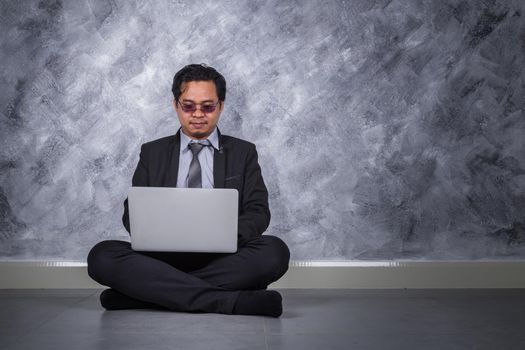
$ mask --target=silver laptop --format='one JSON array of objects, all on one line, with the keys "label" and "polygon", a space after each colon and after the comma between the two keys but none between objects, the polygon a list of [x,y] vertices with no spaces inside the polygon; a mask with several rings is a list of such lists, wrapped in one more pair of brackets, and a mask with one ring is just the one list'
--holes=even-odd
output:
[{"label": "silver laptop", "polygon": [[193,252],[206,252],[231,253],[237,251],[238,195],[237,189],[214,189],[147,187],[131,187],[128,194],[131,239],[132,249],[140,251]]}]

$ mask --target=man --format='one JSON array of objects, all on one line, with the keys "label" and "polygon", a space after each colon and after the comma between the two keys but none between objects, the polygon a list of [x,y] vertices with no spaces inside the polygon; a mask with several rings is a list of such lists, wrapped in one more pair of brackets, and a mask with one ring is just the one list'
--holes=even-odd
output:
[{"label": "man", "polygon": [[[174,77],[172,89],[174,96],[173,102],[181,127],[177,133],[142,145],[139,161],[132,180],[132,186],[175,187],[233,188],[239,192],[238,248],[236,253],[228,254],[202,253],[140,252],[132,250],[129,242],[110,240],[101,242],[94,246],[88,256],[88,273],[96,282],[111,287],[100,294],[101,305],[108,310],[136,308],[162,308],[176,311],[255,315],[280,316],[282,312],[282,298],[278,292],[266,290],[267,286],[278,279],[287,271],[290,253],[285,243],[277,237],[262,234],[269,225],[270,215],[267,190],[262,177],[255,145],[246,141],[221,134],[216,125],[224,108],[226,85],[224,77],[214,69],[205,65],[191,64],[180,70]],[[129,231],[128,203],[126,198],[124,205],[123,225]]]}]

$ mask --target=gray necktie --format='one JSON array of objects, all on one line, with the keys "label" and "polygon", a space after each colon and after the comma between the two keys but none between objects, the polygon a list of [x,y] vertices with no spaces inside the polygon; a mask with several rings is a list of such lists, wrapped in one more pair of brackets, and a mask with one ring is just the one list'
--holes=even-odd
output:
[{"label": "gray necktie", "polygon": [[202,183],[201,166],[198,157],[199,152],[206,146],[208,146],[209,142],[207,140],[202,143],[189,143],[189,147],[193,155],[192,161],[191,161],[188,174],[188,188],[202,188]]}]

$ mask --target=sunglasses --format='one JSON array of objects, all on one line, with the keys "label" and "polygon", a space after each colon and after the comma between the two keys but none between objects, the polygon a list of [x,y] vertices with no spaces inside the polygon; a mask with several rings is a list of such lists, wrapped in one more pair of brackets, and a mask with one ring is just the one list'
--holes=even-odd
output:
[{"label": "sunglasses", "polygon": [[[179,101],[182,110],[187,113],[191,113],[195,112],[198,108],[197,107],[198,104],[196,104],[192,102],[181,102]],[[220,101],[216,102],[218,103],[210,103],[200,104],[200,108],[199,108],[201,112],[206,113],[213,113],[216,109]]]}]

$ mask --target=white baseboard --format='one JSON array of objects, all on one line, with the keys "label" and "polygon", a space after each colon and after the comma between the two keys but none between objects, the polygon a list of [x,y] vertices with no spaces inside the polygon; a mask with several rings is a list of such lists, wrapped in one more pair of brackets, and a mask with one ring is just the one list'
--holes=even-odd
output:
[{"label": "white baseboard", "polygon": [[[525,261],[369,261],[291,261],[289,270],[281,279],[270,286],[270,288],[334,288],[367,289],[436,288],[525,288]],[[104,288],[92,280],[87,273],[86,262],[36,261],[0,261],[0,289],[35,289]]]}]

